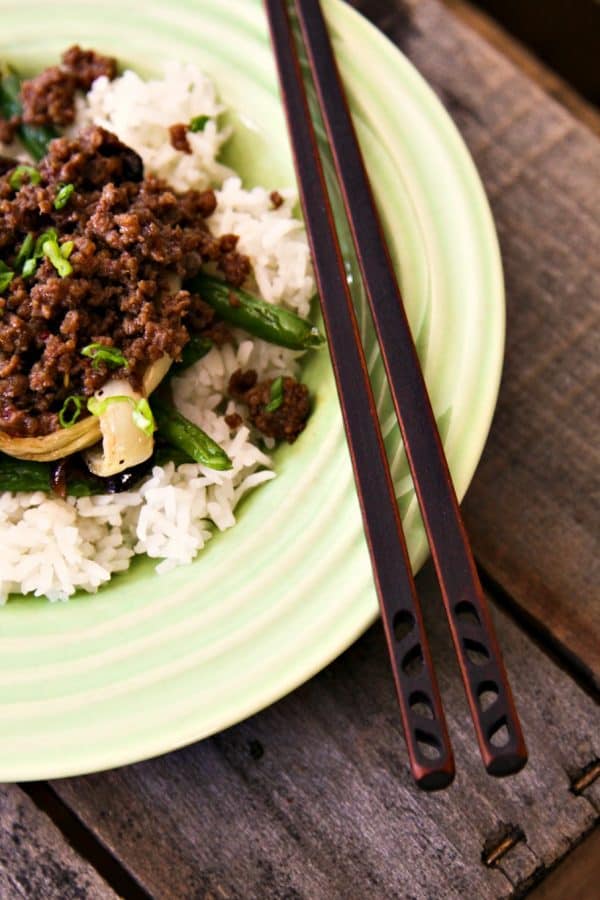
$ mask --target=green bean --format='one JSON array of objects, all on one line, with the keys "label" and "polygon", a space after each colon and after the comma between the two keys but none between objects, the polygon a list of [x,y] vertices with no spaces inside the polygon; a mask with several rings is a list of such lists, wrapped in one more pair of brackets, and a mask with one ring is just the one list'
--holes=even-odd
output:
[{"label": "green bean", "polygon": [[46,464],[20,460],[0,454],[0,492],[8,491],[15,492],[19,491],[30,492],[42,491],[50,492],[50,467]]},{"label": "green bean", "polygon": [[200,335],[192,335],[183,350],[181,360],[172,367],[171,372],[173,375],[177,375],[204,357],[209,352],[213,345],[211,340]]},{"label": "green bean", "polygon": [[168,443],[188,454],[193,461],[219,471],[232,469],[232,462],[224,450],[201,429],[195,425],[176,410],[168,395],[160,391],[152,395],[151,404],[159,435]]},{"label": "green bean", "polygon": [[274,344],[297,350],[302,350],[320,347],[325,340],[316,326],[287,309],[266,302],[240,289],[232,287],[220,279],[202,274],[192,279],[188,286],[213,308],[220,318],[247,331],[251,334]]},{"label": "green bean", "polygon": [[[51,494],[51,465],[44,463],[21,460],[0,453],[0,492],[26,492],[30,493],[40,491]],[[87,477],[83,474],[67,478],[67,493],[74,497],[82,497],[103,493],[106,489],[100,480],[91,475]]]},{"label": "green bean", "polygon": [[[20,99],[21,81],[16,72],[8,67],[4,67],[0,72],[0,115],[8,120],[14,116],[20,116],[22,112],[22,107]],[[57,132],[49,126],[38,126],[26,124],[22,124],[18,130],[19,137],[25,148],[37,162],[46,155],[49,142],[57,136]]]}]

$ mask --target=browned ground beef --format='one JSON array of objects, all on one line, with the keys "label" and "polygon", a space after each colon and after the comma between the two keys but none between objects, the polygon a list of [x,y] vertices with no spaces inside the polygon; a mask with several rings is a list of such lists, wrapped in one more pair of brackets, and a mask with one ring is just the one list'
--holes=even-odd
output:
[{"label": "browned ground beef", "polygon": [[0,142],[7,145],[11,143],[15,138],[20,121],[19,117],[14,117],[9,120],[3,119],[0,115]]},{"label": "browned ground beef", "polygon": [[188,140],[187,133],[188,129],[186,124],[181,123],[170,126],[169,131],[171,144],[174,149],[187,154],[191,154],[192,150]]},{"label": "browned ground beef", "polygon": [[[143,178],[143,165],[137,154],[103,129],[90,128],[75,139],[55,139],[40,166],[40,185],[24,183],[19,191],[10,186],[11,170],[0,176],[0,260],[16,272],[15,257],[29,234],[36,238],[51,226],[57,230],[59,244],[73,240],[72,273],[61,279],[49,259],[43,258],[31,278],[18,273],[0,296],[0,429],[14,435],[42,435],[58,428],[57,415],[68,395],[89,396],[111,377],[127,377],[137,384],[148,364],[167,353],[177,360],[192,331],[208,332],[215,341],[225,341],[227,333],[200,298],[173,287],[172,275],[183,279],[197,273],[204,262],[215,262],[229,280],[240,285],[250,271],[250,262],[236,251],[236,236],[211,237],[204,220],[214,212],[216,201],[213,191],[176,194],[162,181],[153,177]],[[116,370],[101,362],[97,367],[80,353],[86,345],[97,342],[120,349],[128,365]],[[53,205],[60,185],[74,184],[75,190],[64,207],[57,211]]]},{"label": "browned ground beef", "polygon": [[105,75],[109,80],[113,80],[117,73],[117,64],[115,59],[98,54],[92,50],[82,50],[77,44],[66,50],[62,57],[62,67],[76,78],[79,88],[87,93],[95,79]]},{"label": "browned ground beef", "polygon": [[290,377],[283,377],[281,404],[273,411],[269,413],[266,409],[272,399],[271,392],[273,378],[258,383],[256,371],[251,369],[246,371],[238,370],[231,376],[228,389],[229,395],[247,405],[251,423],[266,436],[293,443],[305,427],[310,411],[309,393],[307,387]]},{"label": "browned ground beef", "polygon": [[85,51],[75,44],[63,54],[61,65],[46,69],[34,78],[23,82],[21,96],[23,107],[23,120],[26,124],[67,126],[75,120],[75,98],[77,90],[88,91],[95,79],[103,75],[113,80],[117,71],[116,60],[97,54],[93,51]]}]

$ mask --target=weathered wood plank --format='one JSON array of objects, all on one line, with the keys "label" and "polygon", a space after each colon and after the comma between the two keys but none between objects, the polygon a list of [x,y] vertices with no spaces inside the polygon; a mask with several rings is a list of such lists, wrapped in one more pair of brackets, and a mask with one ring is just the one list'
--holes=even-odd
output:
[{"label": "weathered wood plank", "polygon": [[4,900],[35,900],[40,897],[46,900],[110,900],[117,897],[94,868],[78,856],[46,816],[37,809],[29,798],[15,786],[2,786],[0,790],[0,897]]},{"label": "weathered wood plank", "polygon": [[472,30],[482,37],[515,65],[530,79],[539,85],[548,94],[559,102],[576,118],[580,120],[600,138],[600,111],[580,94],[562,77],[544,63],[530,50],[487,13],[467,0],[441,0],[451,11]]},{"label": "weathered wood plank", "polygon": [[[514,779],[499,781],[488,778],[482,770],[452,651],[436,598],[427,600],[427,617],[460,771],[452,790],[436,796],[423,796],[411,784],[381,632],[376,626],[336,663],[293,695],[263,713],[213,739],[163,758],[114,772],[54,783],[54,788],[152,895],[168,898],[195,896],[258,898],[409,898],[507,897],[535,874],[552,865],[593,824],[597,813],[585,797],[571,794],[567,769],[600,750],[600,716],[592,701],[502,614],[497,619],[530,748],[531,761],[527,769]],[[524,838],[490,869],[481,862],[482,850],[499,839],[503,825],[521,828]]]},{"label": "weathered wood plank", "polygon": [[595,900],[598,896],[598,885],[600,881],[600,828],[598,828],[589,836],[537,887],[528,896],[530,900],[583,900]]},{"label": "weathered wood plank", "polygon": [[436,0],[389,1],[366,0],[355,3],[395,40],[437,91],[468,143],[488,191],[499,233],[506,275],[508,314],[506,365],[497,414],[486,451],[465,503],[466,519],[478,559],[497,582],[600,681],[600,515],[600,421],[597,402],[600,395],[600,265],[600,141],[498,53],[447,12]]}]

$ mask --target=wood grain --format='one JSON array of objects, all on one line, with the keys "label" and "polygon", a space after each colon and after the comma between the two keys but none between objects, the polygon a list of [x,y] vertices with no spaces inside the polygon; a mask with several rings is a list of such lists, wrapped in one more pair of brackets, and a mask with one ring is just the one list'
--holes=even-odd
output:
[{"label": "wood grain", "polygon": [[572,900],[597,900],[600,877],[600,828],[596,828],[542,883],[529,894],[529,900],[564,900],[568,898]]},{"label": "wood grain", "polygon": [[[377,626],[337,662],[299,691],[265,712],[215,738],[166,757],[118,771],[54,783],[54,789],[127,867],[151,895],[169,899],[187,896],[237,898],[413,898],[506,897],[557,861],[594,823],[597,813],[586,797],[571,794],[567,770],[600,753],[600,716],[592,701],[505,617],[498,615],[498,625],[530,748],[531,764],[514,779],[492,780],[483,771],[445,624],[429,577],[419,585],[426,588],[426,615],[457,757],[458,777],[450,792],[425,797],[411,784],[382,634]],[[485,842],[500,840],[502,829],[509,825],[520,827],[525,838],[489,869],[481,861]]]},{"label": "wood grain", "polygon": [[442,0],[445,6],[470,29],[482,37],[522,71],[531,80],[557,101],[598,136],[600,136],[600,113],[597,107],[588,101],[580,94],[562,77],[544,63],[530,50],[488,14],[466,0]]},{"label": "wood grain", "polygon": [[449,14],[437,0],[415,0],[411,3],[370,0],[354,4],[385,29],[433,86],[462,132],[483,178],[497,224],[505,269],[508,307],[506,362],[498,409],[486,451],[464,505],[468,528],[479,560],[494,579],[600,683],[600,418],[597,411],[600,392],[600,220],[600,141],[497,52]]},{"label": "wood grain", "polygon": [[38,900],[110,900],[117,897],[90,864],[80,859],[45,815],[37,810],[29,798],[16,787],[6,786],[0,788],[0,897],[4,900]]}]

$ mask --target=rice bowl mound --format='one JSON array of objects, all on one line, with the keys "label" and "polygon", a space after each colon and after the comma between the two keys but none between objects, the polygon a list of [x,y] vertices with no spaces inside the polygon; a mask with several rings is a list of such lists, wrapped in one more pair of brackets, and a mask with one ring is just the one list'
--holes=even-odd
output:
[{"label": "rice bowl mound", "polygon": [[[231,342],[211,349],[206,356],[172,380],[172,396],[180,412],[205,431],[224,449],[232,461],[232,469],[220,472],[196,463],[158,465],[135,489],[117,494],[65,499],[40,492],[0,494],[0,539],[4,547],[0,561],[0,601],[5,602],[10,593],[32,594],[62,601],[78,590],[95,591],[115,573],[126,570],[135,554],[146,554],[158,561],[158,573],[192,561],[217,529],[222,531],[235,525],[235,508],[245,493],[276,476],[268,451],[273,441],[262,439],[248,426],[232,429],[225,418],[243,411],[239,404],[226,396],[229,379],[236,370],[253,368],[261,379],[297,375],[301,352],[285,349],[233,329]],[[193,65],[168,64],[163,78],[145,82],[131,71],[112,81],[99,77],[85,98],[78,101],[75,130],[93,124],[107,128],[142,157],[147,172],[165,179],[175,191],[216,187],[217,209],[207,222],[213,235],[233,233],[239,236],[238,249],[251,260],[255,291],[267,302],[283,305],[305,318],[315,289],[307,239],[302,222],[293,215],[297,197],[291,190],[280,190],[275,204],[269,189],[244,190],[239,177],[217,160],[230,131],[219,128],[218,117],[222,111],[213,84]],[[169,141],[169,126],[202,114],[207,119],[204,130],[189,136],[190,154],[175,149]]]}]

